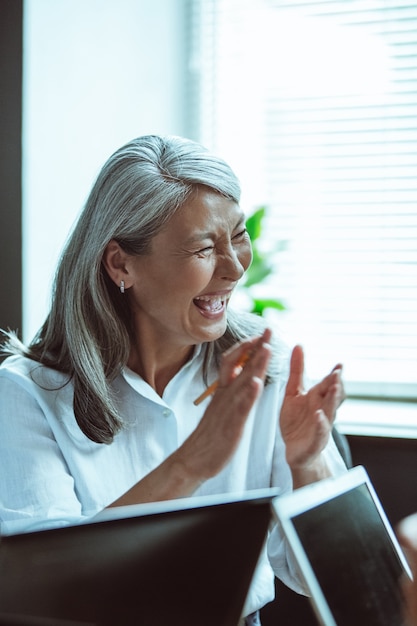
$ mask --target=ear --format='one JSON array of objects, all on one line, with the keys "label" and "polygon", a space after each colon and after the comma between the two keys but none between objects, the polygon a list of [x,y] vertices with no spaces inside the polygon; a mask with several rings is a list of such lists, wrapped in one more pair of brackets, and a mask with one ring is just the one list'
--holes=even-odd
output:
[{"label": "ear", "polygon": [[111,240],[106,247],[102,259],[103,264],[111,280],[119,287],[122,280],[126,289],[131,286],[128,269],[128,259],[129,255],[125,252],[115,240]]}]

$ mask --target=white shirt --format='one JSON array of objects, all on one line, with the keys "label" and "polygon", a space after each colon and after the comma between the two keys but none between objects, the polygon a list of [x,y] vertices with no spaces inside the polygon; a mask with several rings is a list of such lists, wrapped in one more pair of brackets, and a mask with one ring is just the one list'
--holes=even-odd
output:
[{"label": "white shirt", "polygon": [[[0,368],[0,530],[3,534],[61,526],[79,522],[93,516],[118,498],[177,449],[196,427],[210,399],[196,407],[192,401],[204,391],[206,386],[202,378],[203,348],[199,347],[192,358],[168,384],[161,398],[142,378],[127,368],[112,384],[125,426],[110,445],[94,443],[78,427],[73,410],[73,389],[66,376],[23,357],[13,356],[6,359]],[[284,445],[280,434],[278,418],[286,382],[284,377],[280,381],[268,385],[249,416],[239,446],[228,465],[215,477],[206,481],[193,495],[235,493],[277,486],[282,493],[292,489],[290,470],[285,460]],[[276,575],[291,587],[301,590],[297,575],[286,552],[286,546],[275,527],[268,541],[269,558]],[[245,609],[246,615],[273,599],[273,573],[265,553],[257,569]],[[329,465],[335,474],[347,471],[334,443],[330,441],[325,451]]]}]

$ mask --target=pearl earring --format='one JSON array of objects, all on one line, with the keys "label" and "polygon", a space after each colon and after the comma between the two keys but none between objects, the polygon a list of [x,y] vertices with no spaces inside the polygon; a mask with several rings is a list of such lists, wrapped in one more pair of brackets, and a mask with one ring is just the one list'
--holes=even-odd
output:
[{"label": "pearl earring", "polygon": [[123,280],[121,280],[120,283],[120,291],[123,295],[125,291],[125,284]]}]

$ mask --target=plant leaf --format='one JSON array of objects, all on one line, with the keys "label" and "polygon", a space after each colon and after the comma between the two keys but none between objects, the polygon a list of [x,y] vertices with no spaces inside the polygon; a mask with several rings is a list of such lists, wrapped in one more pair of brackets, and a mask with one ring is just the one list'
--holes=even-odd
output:
[{"label": "plant leaf", "polygon": [[265,214],[265,207],[261,207],[252,214],[247,218],[246,223],[246,228],[250,238],[252,242],[256,241],[261,235],[262,227],[262,220]]},{"label": "plant leaf", "polygon": [[270,308],[277,310],[282,311],[286,310],[286,306],[281,301],[274,299],[263,299],[253,298],[252,312],[262,316],[265,309]]}]

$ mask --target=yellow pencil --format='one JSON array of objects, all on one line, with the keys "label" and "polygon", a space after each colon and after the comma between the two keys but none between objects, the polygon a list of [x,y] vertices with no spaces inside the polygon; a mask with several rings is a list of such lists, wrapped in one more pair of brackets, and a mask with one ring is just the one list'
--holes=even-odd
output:
[{"label": "yellow pencil", "polygon": [[[200,403],[215,392],[219,384],[219,380],[216,380],[194,401],[194,405],[198,406]],[[251,352],[245,352],[236,364],[235,368],[242,367],[246,364],[249,359],[251,355]]]}]

